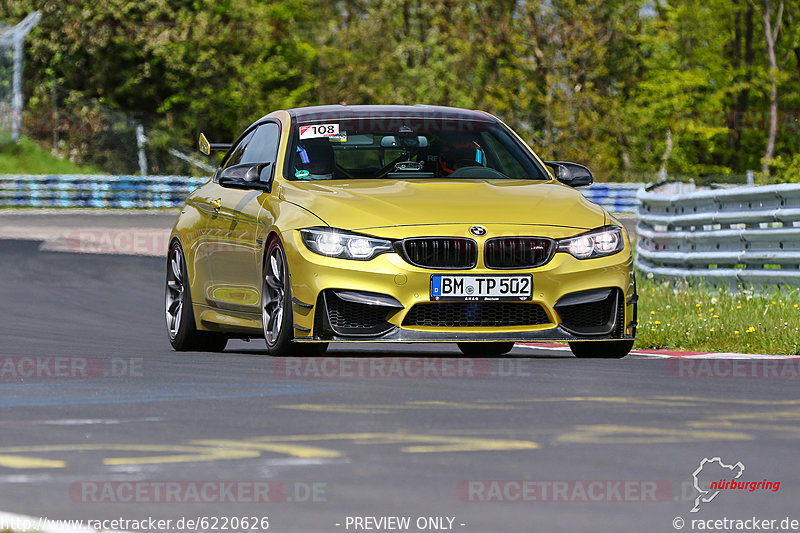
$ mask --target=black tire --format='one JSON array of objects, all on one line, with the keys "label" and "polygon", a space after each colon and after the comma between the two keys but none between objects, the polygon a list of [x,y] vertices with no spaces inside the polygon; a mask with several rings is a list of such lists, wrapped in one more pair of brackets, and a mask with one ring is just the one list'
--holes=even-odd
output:
[{"label": "black tire", "polygon": [[634,342],[633,340],[614,340],[616,341],[573,342],[569,342],[570,349],[575,356],[579,358],[606,358],[617,359],[625,357],[632,349]]},{"label": "black tire", "polygon": [[197,330],[193,311],[185,257],[179,241],[172,241],[167,258],[165,292],[165,314],[168,337],[173,349],[177,351],[198,351],[219,352],[223,351],[228,341],[228,337],[220,333]]},{"label": "black tire", "polygon": [[320,356],[325,354],[328,348],[328,343],[314,342],[299,342],[293,341],[289,348],[288,354],[292,356],[300,356],[307,357]]},{"label": "black tire", "polygon": [[497,356],[505,354],[512,350],[514,346],[514,342],[461,342],[456,344],[459,349],[464,355],[473,357],[488,356]]},{"label": "black tire", "polygon": [[328,343],[309,343],[293,341],[294,331],[290,277],[285,253],[279,239],[274,236],[267,245],[262,273],[262,292],[261,296],[262,322],[266,346],[269,355],[278,356],[313,356],[325,354]]}]

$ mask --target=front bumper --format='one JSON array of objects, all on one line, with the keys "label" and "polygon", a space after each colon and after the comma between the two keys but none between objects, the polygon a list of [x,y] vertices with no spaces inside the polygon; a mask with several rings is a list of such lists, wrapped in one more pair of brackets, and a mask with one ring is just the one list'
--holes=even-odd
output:
[{"label": "front bumper", "polygon": [[[295,340],[302,342],[407,342],[556,341],[630,339],[635,338],[636,298],[629,244],[622,252],[611,256],[580,261],[565,253],[557,253],[547,264],[531,269],[501,271],[484,268],[481,257],[476,268],[462,271],[443,271],[412,266],[395,253],[383,254],[369,261],[358,261],[325,257],[308,251],[296,230],[282,234],[290,268],[293,303]],[[450,320],[434,322],[417,319],[418,306],[443,306],[448,302],[432,302],[430,295],[431,275],[438,273],[488,274],[529,273],[533,276],[534,291],[532,301],[523,303],[491,302],[497,304],[531,307],[514,307],[513,311],[531,311],[537,306],[527,323],[506,323],[498,319],[479,320],[472,324]],[[486,311],[476,307],[457,311],[462,313],[476,311],[478,315]],[[377,296],[373,306],[369,307],[369,295]],[[343,306],[338,295],[344,295],[349,301]],[[605,308],[606,315],[593,316]],[[595,307],[574,307],[586,304]],[[463,306],[480,305],[469,302]]]}]

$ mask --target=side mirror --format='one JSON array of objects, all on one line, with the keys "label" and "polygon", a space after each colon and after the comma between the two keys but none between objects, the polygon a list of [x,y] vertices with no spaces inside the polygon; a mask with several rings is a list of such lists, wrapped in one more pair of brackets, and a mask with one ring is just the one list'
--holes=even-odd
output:
[{"label": "side mirror", "polygon": [[218,181],[219,185],[226,188],[243,189],[252,189],[270,191],[274,167],[271,162],[253,164],[249,163],[231,166],[223,170],[220,175]]},{"label": "side mirror", "polygon": [[198,148],[200,152],[206,155],[210,155],[212,151],[218,151],[229,150],[233,144],[229,143],[210,143],[204,134],[205,133],[201,133],[199,137],[198,144]]},{"label": "side mirror", "polygon": [[544,163],[553,170],[556,178],[559,182],[572,187],[579,187],[593,184],[593,177],[590,171],[587,167],[575,163],[567,162],[563,162],[549,161]]}]

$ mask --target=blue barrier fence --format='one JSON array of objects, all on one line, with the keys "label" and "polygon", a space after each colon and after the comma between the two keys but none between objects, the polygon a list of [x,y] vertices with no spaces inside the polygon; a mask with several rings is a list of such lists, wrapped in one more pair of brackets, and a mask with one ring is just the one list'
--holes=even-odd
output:
[{"label": "blue barrier fence", "polygon": [[123,175],[119,176],[103,175],[0,175],[0,207],[100,207],[133,208],[172,207],[181,205],[188,194],[209,179],[207,178],[179,176],[143,176]]},{"label": "blue barrier fence", "polygon": [[602,206],[607,210],[611,212],[636,212],[638,208],[637,192],[645,187],[645,183],[595,183],[588,187],[579,189],[588,199]]},{"label": "blue barrier fence", "polygon": [[[0,207],[95,207],[140,208],[176,207],[181,205],[188,194],[205,182],[209,178],[180,176],[86,175],[0,175]],[[635,212],[637,208],[636,192],[644,186],[639,183],[595,183],[590,187],[579,189],[587,198],[613,212]]]}]

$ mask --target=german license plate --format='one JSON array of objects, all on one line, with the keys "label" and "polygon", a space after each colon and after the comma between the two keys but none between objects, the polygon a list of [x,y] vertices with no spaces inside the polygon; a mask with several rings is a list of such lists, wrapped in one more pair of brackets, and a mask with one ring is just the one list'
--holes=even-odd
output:
[{"label": "german license plate", "polygon": [[532,275],[528,274],[520,275],[477,275],[473,276],[455,275],[431,275],[431,299],[435,301],[502,301],[506,300],[523,301],[532,299],[533,286]]}]

